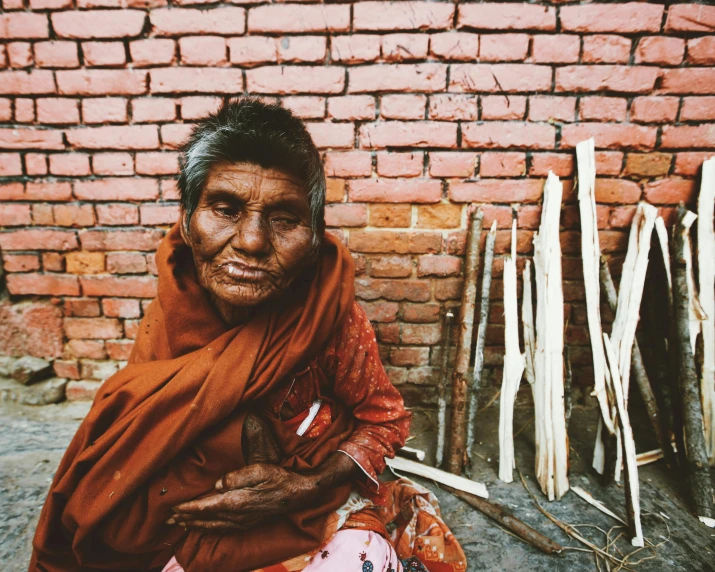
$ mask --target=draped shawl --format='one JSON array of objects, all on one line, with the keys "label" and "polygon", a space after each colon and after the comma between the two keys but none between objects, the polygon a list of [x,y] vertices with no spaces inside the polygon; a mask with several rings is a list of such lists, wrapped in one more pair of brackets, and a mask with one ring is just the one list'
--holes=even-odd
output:
[{"label": "draped shawl", "polygon": [[[235,570],[249,570],[289,558],[315,548],[321,539],[327,516],[348,499],[350,483],[326,492],[317,505],[243,532],[203,534],[164,524],[176,504],[213,491],[214,482],[225,473],[245,466],[240,444],[244,413],[265,395],[290,379],[290,374],[316,354],[345,319],[354,301],[354,270],[350,253],[338,240],[326,235],[317,263],[310,277],[297,281],[280,301],[259,309],[250,322],[228,329],[213,309],[206,294],[197,281],[192,256],[175,225],[157,249],[158,294],[141,323],[131,363],[104,383],[58,468],[38,524],[30,570],[65,572],[80,570],[160,570],[174,553],[184,569],[206,571],[228,566]],[[299,471],[320,465],[352,431],[355,424],[348,410],[338,408],[329,429],[317,439],[300,438],[275,419],[270,423],[286,456],[282,466]]]}]

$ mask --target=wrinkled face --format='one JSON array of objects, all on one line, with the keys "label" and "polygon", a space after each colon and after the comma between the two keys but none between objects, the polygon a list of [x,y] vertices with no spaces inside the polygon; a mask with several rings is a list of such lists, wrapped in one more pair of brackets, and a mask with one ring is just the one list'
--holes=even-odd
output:
[{"label": "wrinkled face", "polygon": [[236,307],[251,307],[281,294],[291,282],[311,262],[313,233],[310,226],[310,211],[307,190],[297,179],[282,171],[247,163],[219,163],[211,169],[197,207],[190,221],[188,235],[182,230],[184,239],[192,249],[200,285],[222,303]]}]

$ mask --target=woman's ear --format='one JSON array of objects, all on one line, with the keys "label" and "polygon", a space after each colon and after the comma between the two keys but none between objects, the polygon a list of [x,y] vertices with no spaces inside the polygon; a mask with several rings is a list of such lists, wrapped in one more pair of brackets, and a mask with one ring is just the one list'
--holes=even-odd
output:
[{"label": "woman's ear", "polygon": [[180,231],[182,238],[187,245],[190,245],[190,238],[188,230],[189,223],[189,219],[187,218],[187,214],[183,206],[180,210],[179,222]]}]

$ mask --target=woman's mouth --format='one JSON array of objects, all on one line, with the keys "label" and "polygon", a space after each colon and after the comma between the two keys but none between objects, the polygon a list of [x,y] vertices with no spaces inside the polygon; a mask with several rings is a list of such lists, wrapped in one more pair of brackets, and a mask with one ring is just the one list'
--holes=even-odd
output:
[{"label": "woman's mouth", "polygon": [[258,282],[266,280],[269,275],[265,270],[252,266],[233,261],[225,263],[220,266],[231,279],[238,281],[243,281]]}]

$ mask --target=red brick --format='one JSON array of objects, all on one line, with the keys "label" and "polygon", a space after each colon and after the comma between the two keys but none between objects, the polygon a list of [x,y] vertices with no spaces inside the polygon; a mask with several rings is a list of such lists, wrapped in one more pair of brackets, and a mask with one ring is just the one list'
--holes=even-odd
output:
[{"label": "red brick", "polygon": [[162,175],[179,174],[178,153],[164,152],[162,153],[136,153],[136,165],[135,169],[137,174],[152,175]]},{"label": "red brick", "polygon": [[631,105],[630,114],[631,121],[642,123],[666,123],[674,121],[677,115],[679,106],[679,101],[677,97],[665,97],[644,96],[634,98]]},{"label": "red brick", "polygon": [[22,163],[20,153],[0,153],[0,177],[5,177],[22,175]]},{"label": "red brick", "polygon": [[139,327],[140,320],[125,320],[124,323],[125,336],[131,339],[135,339],[137,335]]},{"label": "red brick", "polygon": [[516,96],[508,97],[500,95],[498,96],[481,96],[481,120],[523,120],[526,110],[526,96]]},{"label": "red brick", "polygon": [[608,3],[600,4],[581,4],[561,7],[559,17],[562,29],[577,32],[608,32],[623,33],[656,32],[660,30],[663,11],[663,5],[650,4],[639,2],[629,2],[631,3],[617,4]]},{"label": "red brick", "polygon": [[396,62],[425,59],[428,52],[429,37],[423,34],[391,34],[382,37],[382,57],[385,61]]},{"label": "red brick", "polygon": [[146,72],[131,70],[68,70],[56,72],[57,82],[59,93],[65,95],[137,95],[146,93],[147,89]]},{"label": "red brick", "polygon": [[22,274],[9,274],[6,278],[7,289],[10,294],[16,295],[73,296],[79,295],[80,291],[79,284],[76,277],[66,275],[56,274],[24,273]]},{"label": "red brick", "polygon": [[485,124],[467,123],[462,125],[463,146],[476,148],[491,149],[497,148],[550,149],[554,147],[555,141],[555,129],[552,125],[515,122],[490,122]]},{"label": "red brick", "polygon": [[32,225],[32,219],[30,209],[30,205],[22,204],[0,204],[0,227],[19,226]]},{"label": "red brick", "polygon": [[235,94],[243,91],[243,82],[242,71],[237,69],[189,68],[167,68],[149,71],[152,93],[184,93],[188,92],[221,93]]},{"label": "red brick", "polygon": [[56,230],[22,229],[4,233],[0,233],[0,247],[4,250],[50,250],[63,251],[76,249],[78,246],[76,234],[72,231]]},{"label": "red brick", "polygon": [[364,148],[409,147],[433,147],[456,148],[457,128],[456,124],[445,122],[405,122],[391,121],[361,125],[359,130],[360,146]]},{"label": "red brick", "polygon": [[380,56],[381,42],[380,36],[366,35],[348,35],[344,36],[337,36],[331,39],[331,58],[333,62],[339,62],[347,64],[352,64],[368,62],[377,60]]},{"label": "red brick", "polygon": [[460,32],[447,32],[443,33],[434,34],[430,36],[430,53],[434,56],[443,60],[458,61],[473,61],[478,57],[479,49],[479,36],[475,34]]},{"label": "red brick", "polygon": [[93,209],[91,205],[80,205],[68,204],[66,205],[55,205],[53,208],[53,215],[56,225],[60,226],[75,227],[89,227],[95,225],[95,218]]},{"label": "red brick", "polygon": [[132,100],[131,104],[132,112],[132,118],[135,123],[169,121],[176,119],[176,103],[173,99],[161,98],[142,98]]},{"label": "red brick", "polygon": [[176,49],[174,41],[169,39],[144,39],[130,42],[129,46],[131,59],[135,67],[144,67],[156,65],[169,65],[175,63],[175,53]]},{"label": "red brick", "polygon": [[583,48],[582,61],[585,63],[628,63],[630,56],[631,44],[631,40],[622,36],[604,35],[596,35],[592,36],[585,36],[583,42]]},{"label": "red brick", "polygon": [[579,104],[579,118],[582,120],[596,120],[605,122],[612,121],[618,122],[626,120],[627,99],[622,98],[591,96],[581,98]]},{"label": "red brick", "polygon": [[635,63],[651,63],[667,65],[677,65],[682,62],[685,48],[685,43],[684,39],[659,36],[651,36],[639,39],[635,55]]},{"label": "red brick", "polygon": [[362,120],[375,118],[375,101],[373,97],[369,96],[346,96],[344,97],[333,97],[328,99],[328,116],[335,119],[342,120]]},{"label": "red brick", "polygon": [[[48,182],[41,181],[37,182],[28,182],[25,187],[24,192],[18,196],[12,197],[8,197],[12,200],[56,201],[64,201],[70,199],[72,192],[72,188],[69,182],[49,181]],[[0,192],[0,198],[4,194]]]},{"label": "red brick", "polygon": [[613,208],[609,218],[608,223],[611,228],[630,228],[634,216],[637,208],[634,204],[630,206],[618,206]]},{"label": "red brick", "polygon": [[24,0],[4,0],[2,3],[2,7],[4,11],[16,10],[20,10],[24,9]]},{"label": "red brick", "polygon": [[35,14],[27,12],[19,12],[15,13],[10,13],[0,14],[0,38],[5,39],[21,38],[24,39],[41,39],[49,37],[49,31],[47,15],[43,14]]},{"label": "red brick", "polygon": [[29,42],[10,42],[6,47],[8,60],[9,58],[10,67],[17,68],[22,68],[31,66],[33,63],[33,59],[31,45]]},{"label": "red brick", "polygon": [[442,240],[441,234],[436,232],[394,231],[351,231],[349,238],[349,247],[353,252],[406,254],[415,253],[436,253],[441,250]]},{"label": "red brick", "polygon": [[372,157],[369,152],[355,151],[343,153],[327,153],[325,159],[325,168],[326,176],[331,177],[360,177],[369,176],[372,171]]},{"label": "red brick", "polygon": [[419,179],[414,180],[357,179],[349,181],[349,196],[351,201],[370,202],[390,202],[401,203],[405,202],[418,203],[428,203],[441,201],[442,191],[440,181]]},{"label": "red brick", "polygon": [[597,148],[606,149],[629,147],[636,149],[651,149],[655,146],[656,138],[656,128],[643,126],[623,124],[582,123],[575,125],[566,125],[562,126],[561,146],[565,148],[574,148],[577,143],[591,137],[595,137],[595,144]]},{"label": "red brick", "polygon": [[442,277],[457,276],[461,275],[462,261],[460,257],[441,255],[427,255],[418,257],[417,277],[435,276]]},{"label": "red brick", "polygon": [[384,177],[414,177],[421,176],[423,172],[424,156],[424,152],[400,153],[393,153],[381,152],[377,154],[377,175]]},{"label": "red brick", "polygon": [[419,205],[417,208],[417,217],[416,228],[435,229],[457,228],[461,226],[462,220],[462,205],[458,205],[450,203],[440,203],[429,205]]},{"label": "red brick", "polygon": [[369,222],[370,226],[385,228],[407,228],[411,226],[412,210],[411,205],[397,204],[386,204],[370,204]]},{"label": "red brick", "polygon": [[421,366],[428,363],[429,353],[429,348],[405,347],[392,347],[390,354],[390,363],[399,366]]},{"label": "red brick", "polygon": [[222,98],[205,96],[189,96],[180,99],[181,111],[181,115],[182,119],[187,119],[192,120],[206,117],[210,113],[217,111],[222,103]]},{"label": "red brick", "polygon": [[30,0],[30,8],[33,10],[58,10],[66,8],[70,8],[72,5],[72,0]]},{"label": "red brick", "polygon": [[[45,154],[37,153],[27,153],[25,156],[25,167],[27,175],[45,175],[48,173],[47,164],[47,158]],[[71,195],[71,186],[67,192]]]},{"label": "red brick", "polygon": [[440,311],[440,306],[437,304],[405,304],[403,310],[402,317],[404,321],[422,323],[431,323],[439,321]]},{"label": "red brick", "polygon": [[122,251],[127,250],[150,251],[155,251],[164,233],[160,230],[130,230],[116,229],[118,230],[104,231],[100,230],[94,231],[85,231],[80,234],[80,241],[83,249],[90,251]]},{"label": "red brick", "polygon": [[64,68],[70,68],[79,67],[77,43],[69,41],[48,41],[34,43],[34,56],[35,62],[38,67]]},{"label": "red brick", "polygon": [[156,289],[157,279],[151,276],[119,277],[115,276],[84,276],[79,278],[85,296],[106,296],[140,298],[154,298],[156,295]]},{"label": "red brick", "polygon": [[57,377],[66,378],[73,380],[76,380],[80,378],[79,368],[76,361],[70,360],[55,360],[53,363],[53,369]]},{"label": "red brick", "polygon": [[107,340],[105,344],[107,353],[110,359],[117,360],[128,360],[132,350],[134,342],[130,340]]},{"label": "red brick", "polygon": [[49,98],[41,98],[37,100],[37,118],[39,122],[51,124],[74,124],[79,123],[80,118],[78,101],[73,99]]},{"label": "red brick", "polygon": [[697,196],[698,189],[693,180],[687,179],[667,178],[645,184],[644,192],[644,199],[650,203],[655,205],[664,204],[671,204],[675,205],[681,202],[688,204],[693,204]]},{"label": "red brick", "polygon": [[688,40],[687,61],[692,64],[703,65],[711,65],[715,64],[715,36],[712,35]]},{"label": "red brick", "polygon": [[449,86],[449,91],[466,92],[509,92],[507,93],[550,91],[552,82],[552,71],[549,66],[526,64],[454,64],[451,68]]},{"label": "red brick", "polygon": [[449,183],[449,196],[451,200],[458,202],[488,202],[500,203],[523,202],[536,202],[542,196],[543,181],[537,179],[515,180],[484,179],[476,182],[458,183]]},{"label": "red brick", "polygon": [[572,97],[544,96],[531,96],[529,99],[529,120],[534,121],[557,121],[570,122],[574,121],[575,117],[576,98]]},{"label": "red brick", "polygon": [[378,257],[374,257],[370,259],[370,274],[372,277],[393,278],[404,278],[412,276],[412,259],[408,256],[382,256]]},{"label": "red brick", "polygon": [[[480,207],[484,216],[483,223],[483,229],[489,229],[495,221],[497,224],[497,228],[506,229],[511,228],[513,217],[513,211],[511,206],[503,205],[482,204]],[[519,207],[520,214],[525,209],[534,208],[538,208],[540,213],[540,207],[527,205],[523,205]],[[528,224],[522,225],[523,220],[517,223],[525,228],[531,228]],[[538,229],[538,220],[535,226]]]},{"label": "red brick", "polygon": [[67,346],[70,356],[77,358],[85,358],[99,360],[104,360],[107,356],[103,341],[97,340],[70,340]]},{"label": "red brick", "polygon": [[388,64],[358,67],[349,69],[349,77],[348,92],[353,93],[368,92],[401,91],[414,91],[431,92],[445,90],[447,65],[441,64],[426,63],[424,64]]},{"label": "red brick", "polygon": [[525,34],[492,34],[488,35],[482,35],[480,39],[479,58],[482,61],[523,61],[528,53],[529,43],[529,35]]},{"label": "red brick", "polygon": [[129,179],[121,178],[108,178],[88,181],[76,181],[74,192],[76,198],[83,200],[109,201],[114,200],[155,200],[158,196],[158,185],[156,179],[138,178]]},{"label": "red brick", "polygon": [[430,97],[428,112],[430,119],[445,120],[454,120],[458,119],[473,120],[478,120],[478,114],[477,97],[463,94],[435,94]]},{"label": "red brick", "polygon": [[556,12],[554,8],[536,5],[491,2],[482,4],[463,4],[459,6],[458,27],[489,30],[554,30],[556,26]]},{"label": "red brick", "polygon": [[641,66],[620,66],[603,65],[599,66],[565,66],[556,70],[556,91],[599,91],[604,90],[631,93],[651,92],[660,73],[657,68]]},{"label": "red brick", "polygon": [[665,153],[658,153],[640,154],[630,153],[627,155],[625,168],[623,172],[624,176],[647,177],[660,177],[665,176],[669,173],[673,155]]},{"label": "red brick", "polygon": [[694,4],[687,4],[671,5],[668,11],[668,15],[665,26],[665,32],[687,31],[711,33],[715,27],[715,7],[709,6],[705,4]]},{"label": "red brick", "polygon": [[504,152],[486,152],[481,155],[480,160],[480,177],[515,177],[524,176],[526,169],[526,157],[524,153]]},{"label": "red brick", "polygon": [[106,265],[107,271],[113,274],[142,274],[147,272],[147,261],[143,254],[136,252],[113,252],[107,254]]},{"label": "red brick", "polygon": [[432,177],[458,177],[467,178],[474,175],[477,159],[476,153],[464,152],[431,152],[429,155],[429,172]]},{"label": "red brick", "polygon": [[[8,121],[12,118],[12,113],[11,100],[7,98],[0,98],[0,121]],[[0,61],[2,56],[0,55]]]},{"label": "red brick", "polygon": [[434,30],[447,29],[451,27],[454,14],[454,6],[450,3],[402,2],[374,2],[366,1],[353,4],[353,29],[358,30]]},{"label": "red brick", "polygon": [[381,117],[388,119],[424,119],[427,97],[423,95],[410,94],[408,95],[388,95],[382,96],[381,101],[380,113]]},{"label": "red brick", "polygon": [[660,86],[659,93],[688,94],[715,94],[715,68],[710,67],[690,68],[666,69],[662,71],[662,80]]},{"label": "red brick", "polygon": [[352,148],[354,144],[354,126],[349,123],[308,123],[306,126],[315,144],[318,148]]},{"label": "red brick", "polygon": [[159,146],[157,126],[110,126],[90,128],[81,128],[71,129],[66,132],[67,139],[71,147],[82,149],[115,149],[119,150],[132,149],[154,149]]},{"label": "red brick", "polygon": [[[345,80],[345,73],[342,68],[331,66],[302,66],[298,67],[290,66],[270,66],[247,70],[246,72],[247,90],[252,93],[281,94],[308,93],[339,93],[343,91]],[[180,70],[179,77],[183,77],[183,70]]]},{"label": "red brick", "polygon": [[441,326],[438,324],[402,324],[401,341],[406,344],[424,344],[431,345],[438,344],[441,338]]},{"label": "red brick", "polygon": [[66,255],[66,260],[67,272],[73,274],[89,274],[104,272],[104,254],[97,252],[71,252]]},{"label": "red brick", "polygon": [[250,9],[248,15],[248,30],[252,33],[258,32],[281,33],[322,32],[348,31],[350,27],[350,7],[346,5],[301,5],[290,4],[284,5],[262,6]]},{"label": "red brick", "polygon": [[117,122],[123,122],[127,121],[127,100],[124,98],[101,98],[93,99],[82,99],[82,118],[84,123],[91,124]]},{"label": "red brick", "polygon": [[616,179],[606,179],[598,178],[596,181],[595,195],[597,203],[615,203],[619,204],[626,203],[637,203],[641,195],[641,189],[639,185],[631,181]]},{"label": "red brick", "polygon": [[610,151],[596,151],[595,155],[596,165],[596,170],[599,175],[611,175],[615,176],[620,174],[624,155],[622,152]]},{"label": "red brick", "polygon": [[326,206],[325,215],[325,221],[327,226],[338,227],[363,227],[367,225],[368,214],[366,205],[358,204],[333,203]]},{"label": "red brick", "polygon": [[182,146],[190,134],[194,126],[190,124],[168,124],[166,125],[162,125],[160,130],[162,145],[172,149],[177,149]]},{"label": "red brick", "polygon": [[66,399],[71,402],[78,401],[91,401],[95,399],[96,394],[102,386],[102,382],[83,380],[76,381],[69,381],[66,387]]},{"label": "red brick", "polygon": [[64,323],[64,327],[66,336],[71,339],[107,339],[120,338],[122,335],[122,328],[120,323],[117,319],[101,318],[65,318]]},{"label": "red brick", "polygon": [[686,149],[694,147],[709,148],[715,148],[715,124],[704,124],[695,126],[667,126],[663,127],[660,148],[673,148]]},{"label": "red brick", "polygon": [[101,204],[96,206],[97,214],[97,218],[100,225],[109,226],[121,226],[138,224],[139,220],[137,205],[118,203],[111,204]]},{"label": "red brick", "polygon": [[575,35],[558,34],[554,35],[535,35],[532,40],[532,61],[535,63],[576,63],[579,58],[581,43],[579,37]]},{"label": "red brick", "polygon": [[94,173],[100,175],[129,175],[134,174],[133,159],[129,153],[98,153],[92,156],[92,165]]},{"label": "red brick", "polygon": [[125,47],[122,42],[82,42],[82,48],[85,66],[99,67],[108,66],[123,66],[126,62],[126,56]]},{"label": "red brick", "polygon": [[102,300],[102,306],[104,315],[108,317],[129,318],[137,318],[141,317],[141,310],[139,300],[122,298],[108,298]]},{"label": "red brick", "polygon": [[297,36],[293,37],[285,37],[281,39],[277,39],[276,43],[278,54],[278,61],[281,63],[306,62],[324,62],[327,51],[327,42],[325,37],[315,36],[310,36],[304,37]]},{"label": "red brick", "polygon": [[140,206],[140,219],[142,225],[173,225],[179,218],[179,205],[157,204],[144,204]]},{"label": "red brick", "polygon": [[55,224],[53,214],[52,205],[39,203],[32,205],[32,220],[34,225],[39,226],[54,226]]},{"label": "red brick", "polygon": [[179,47],[181,58],[181,63],[185,65],[198,65],[217,66],[226,63],[227,59],[227,50],[225,38],[218,36],[193,36],[189,37],[184,37],[179,39]]},{"label": "red brick", "polygon": [[245,9],[236,7],[224,7],[206,10],[174,8],[162,8],[151,11],[150,18],[152,29],[152,35],[159,36],[177,36],[189,34],[242,35],[245,31]]},{"label": "red brick", "polygon": [[45,70],[33,70],[29,71],[6,71],[0,72],[0,94],[20,95],[33,94],[51,94],[55,93],[55,86],[52,77],[52,72]]},{"label": "red brick", "polygon": [[712,152],[687,152],[676,154],[676,158],[674,172],[675,174],[687,176],[696,176],[699,172],[702,164],[705,160],[710,158],[713,154]]},{"label": "red brick", "polygon": [[15,99],[15,121],[21,123],[31,123],[35,121],[35,101],[31,99],[21,98]]},{"label": "red brick", "polygon": [[367,278],[360,278],[356,280],[356,294],[358,298],[365,300],[373,300],[379,298],[384,298],[388,300],[407,300],[415,302],[428,301],[430,297],[430,284],[426,281],[390,280],[375,280]]},{"label": "red brick", "polygon": [[90,174],[89,156],[81,153],[71,153],[69,154],[54,154],[49,156],[50,173],[54,175],[75,177],[76,176],[85,176]]},{"label": "red brick", "polygon": [[122,9],[124,10],[78,11],[57,12],[51,15],[53,29],[59,38],[120,38],[138,36],[141,32],[144,25],[146,15],[143,11]]},{"label": "red brick", "polygon": [[715,119],[715,96],[707,97],[689,97],[683,98],[683,102],[680,114],[681,121],[696,121],[711,120]]}]

